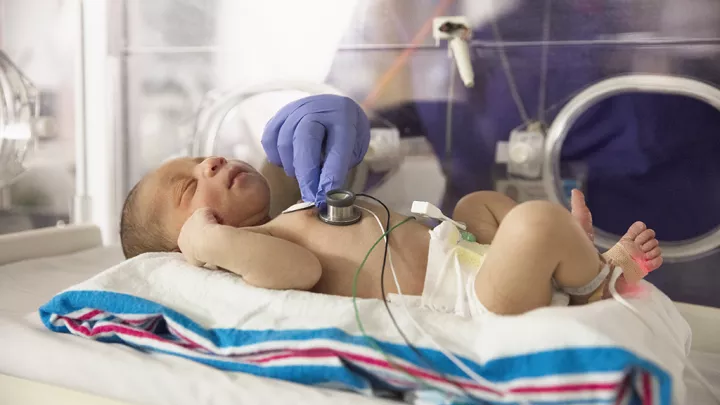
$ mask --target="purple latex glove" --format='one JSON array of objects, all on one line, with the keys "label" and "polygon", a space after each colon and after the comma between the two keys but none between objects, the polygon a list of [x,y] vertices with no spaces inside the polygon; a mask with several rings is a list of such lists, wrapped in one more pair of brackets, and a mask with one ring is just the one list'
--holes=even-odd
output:
[{"label": "purple latex glove", "polygon": [[346,179],[349,169],[361,162],[368,149],[370,137],[370,126],[368,118],[360,106],[350,98],[333,95],[315,95],[298,100],[283,107],[266,125],[262,139],[262,144],[270,162],[283,168],[288,176],[297,177],[303,201],[312,202],[321,205],[325,203],[325,193],[334,188],[342,187]]}]

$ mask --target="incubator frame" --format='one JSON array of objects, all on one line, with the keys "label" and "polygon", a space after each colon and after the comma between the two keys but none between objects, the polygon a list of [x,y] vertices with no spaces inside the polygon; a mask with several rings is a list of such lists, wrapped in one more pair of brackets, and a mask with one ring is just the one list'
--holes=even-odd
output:
[{"label": "incubator frame", "polygon": [[[663,75],[648,75],[632,74],[606,79],[588,87],[573,98],[562,108],[548,130],[545,146],[543,173],[543,185],[550,200],[568,206],[563,196],[560,173],[561,153],[563,143],[574,123],[588,108],[601,101],[615,95],[633,92],[658,93],[687,96],[703,101],[720,110],[720,90],[712,86],[693,79]],[[720,227],[706,235],[680,242],[662,242],[663,256],[666,260],[675,262],[693,260],[708,254],[720,246]],[[602,248],[608,249],[614,245],[618,238],[610,233],[595,228],[595,243]]]},{"label": "incubator frame", "polygon": [[339,90],[327,84],[293,81],[275,82],[255,86],[251,86],[230,91],[220,96],[215,100],[203,102],[198,112],[195,130],[190,150],[191,155],[199,156],[212,154],[219,131],[226,120],[244,101],[254,96],[275,91],[298,91],[313,94],[328,94],[343,95]]}]

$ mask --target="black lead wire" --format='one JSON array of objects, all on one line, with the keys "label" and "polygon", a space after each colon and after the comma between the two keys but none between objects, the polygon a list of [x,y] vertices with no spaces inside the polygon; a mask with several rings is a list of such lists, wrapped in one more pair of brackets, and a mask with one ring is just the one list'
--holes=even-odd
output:
[{"label": "black lead wire", "polygon": [[[390,234],[389,233],[385,239],[384,252],[380,278],[380,284],[383,304],[395,328],[405,343],[425,365],[427,367],[432,370],[447,382],[459,389],[465,396],[478,402],[478,399],[473,396],[459,384],[453,381],[443,373],[438,370],[432,364],[410,341],[399,326],[394,315],[387,302],[384,284],[384,279],[386,263],[388,255]],[[356,195],[374,200],[382,206],[386,212],[386,224],[385,229],[390,229],[390,210],[382,201],[375,197],[364,193],[360,193]]]}]

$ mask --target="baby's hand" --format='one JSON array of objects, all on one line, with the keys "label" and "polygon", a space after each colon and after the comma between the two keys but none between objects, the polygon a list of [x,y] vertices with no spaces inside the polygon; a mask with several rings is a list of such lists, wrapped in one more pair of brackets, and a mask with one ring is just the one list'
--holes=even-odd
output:
[{"label": "baby's hand", "polygon": [[199,260],[198,251],[202,243],[206,242],[207,234],[207,230],[214,225],[218,225],[218,221],[210,208],[200,208],[193,213],[185,222],[178,237],[178,246],[188,262],[196,266],[204,266],[206,263]]}]

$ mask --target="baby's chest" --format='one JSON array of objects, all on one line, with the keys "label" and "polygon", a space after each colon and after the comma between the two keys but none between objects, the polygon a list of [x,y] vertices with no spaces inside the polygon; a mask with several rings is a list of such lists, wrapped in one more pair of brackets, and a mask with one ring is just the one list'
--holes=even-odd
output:
[{"label": "baby's chest", "polygon": [[367,253],[377,239],[381,237],[382,232],[376,223],[370,224],[364,221],[348,226],[336,226],[327,224],[313,217],[306,217],[295,229],[297,242],[320,256],[342,257],[348,260],[356,258]]},{"label": "baby's chest", "polygon": [[[362,220],[356,224],[345,226],[330,225],[319,220],[311,210],[285,215],[285,218],[278,218],[278,224],[284,234],[282,237],[306,248],[318,256],[322,260],[343,261],[349,264],[356,264],[364,258],[383,233],[375,219],[368,215],[363,216]],[[377,244],[373,252],[381,255],[384,245],[382,242]]]}]

